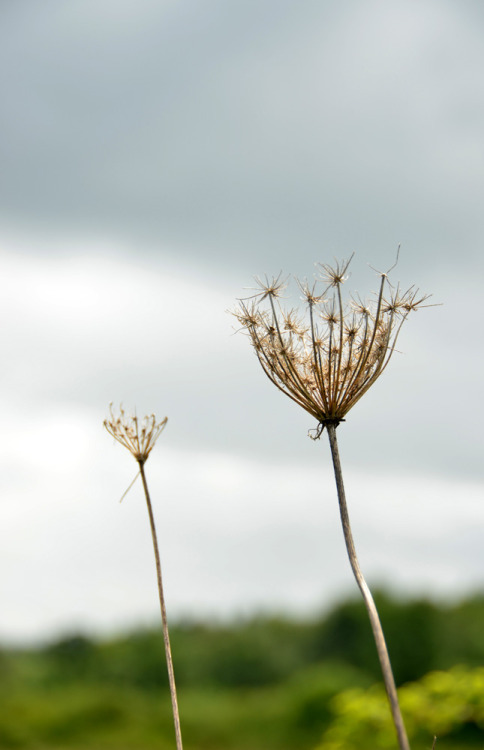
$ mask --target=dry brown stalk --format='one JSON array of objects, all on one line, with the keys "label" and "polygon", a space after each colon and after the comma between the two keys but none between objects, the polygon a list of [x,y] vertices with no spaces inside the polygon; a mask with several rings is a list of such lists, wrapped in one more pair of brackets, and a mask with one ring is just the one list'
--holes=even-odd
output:
[{"label": "dry brown stalk", "polygon": [[344,306],[341,288],[346,279],[350,259],[332,266],[320,263],[322,288],[318,290],[318,280],[312,284],[298,282],[306,302],[306,316],[301,316],[296,309],[284,310],[279,301],[286,284],[280,277],[257,279],[258,289],[249,299],[241,300],[234,314],[249,337],[264,372],[276,386],[315,418],[318,426],[309,435],[317,440],[326,427],[330,444],[345,542],[351,567],[369,615],[400,749],[409,750],[409,745],[398,701],[397,692],[382,627],[372,595],[361,571],[355,550],[347,507],[335,428],[383,372],[395,350],[396,342],[403,323],[411,312],[423,306],[428,297],[412,287],[403,293],[391,285],[388,277],[389,271],[380,273],[379,291],[371,302],[364,302],[358,296]]},{"label": "dry brown stalk", "polygon": [[136,416],[127,417],[121,406],[119,416],[115,416],[110,404],[110,417],[104,421],[105,428],[118,442],[128,449],[138,463],[147,505],[155,558],[157,580],[162,620],[162,626],[173,715],[177,750],[183,750],[178,704],[173,664],[164,596],[160,558],[154,516],[144,468],[145,463],[159,436],[166,425],[168,418],[166,417],[158,423],[154,414],[144,418],[140,424]]}]

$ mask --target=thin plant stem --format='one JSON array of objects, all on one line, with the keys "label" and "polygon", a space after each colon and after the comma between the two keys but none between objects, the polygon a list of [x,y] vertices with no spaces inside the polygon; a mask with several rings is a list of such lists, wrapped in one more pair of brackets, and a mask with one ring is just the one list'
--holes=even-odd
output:
[{"label": "thin plant stem", "polygon": [[160,558],[155,524],[150,497],[144,470],[144,461],[138,461],[148,510],[155,557],[157,579],[161,611],[163,636],[165,649],[173,714],[176,740],[176,744],[177,750],[183,750],[179,713],[174,672],[166,611],[163,589]]},{"label": "thin plant stem", "polygon": [[370,621],[375,641],[384,681],[399,744],[401,750],[410,750],[410,747],[399,705],[396,687],[389,656],[381,624],[375,603],[361,570],[356,553],[349,519],[336,433],[336,423],[328,421],[325,425],[328,433],[336,482],[341,519],[346,547],[351,567],[357,583],[363,597]]}]

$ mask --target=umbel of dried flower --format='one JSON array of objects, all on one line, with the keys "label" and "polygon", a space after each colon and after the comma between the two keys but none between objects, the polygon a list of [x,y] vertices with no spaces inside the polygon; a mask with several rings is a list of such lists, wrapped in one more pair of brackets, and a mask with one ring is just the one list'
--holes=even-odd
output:
[{"label": "umbel of dried flower", "polygon": [[384,371],[394,351],[400,330],[409,313],[423,305],[427,297],[412,287],[403,293],[389,283],[388,272],[380,273],[379,290],[370,301],[362,301],[358,296],[343,304],[341,288],[346,279],[350,259],[333,265],[319,264],[320,277],[312,284],[298,282],[305,301],[306,315],[301,316],[296,309],[283,310],[279,300],[287,284],[280,277],[262,280],[255,278],[260,291],[248,298],[240,301],[234,314],[249,336],[260,363],[266,374],[276,386],[313,416],[318,422],[317,438],[328,422],[337,425]]},{"label": "umbel of dried flower", "polygon": [[157,440],[167,423],[168,419],[166,416],[159,424],[154,414],[144,417],[140,424],[136,415],[131,416],[127,416],[121,405],[118,417],[113,412],[112,404],[109,405],[110,414],[109,418],[104,420],[104,427],[117,441],[128,449],[138,463],[144,464],[147,459]]}]

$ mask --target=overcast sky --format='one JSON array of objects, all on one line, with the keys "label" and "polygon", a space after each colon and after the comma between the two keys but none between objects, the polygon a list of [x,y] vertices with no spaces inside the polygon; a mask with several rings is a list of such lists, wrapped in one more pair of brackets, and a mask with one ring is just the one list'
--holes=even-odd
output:
[{"label": "overcast sky", "polygon": [[357,546],[370,579],[404,593],[454,597],[484,587],[484,473],[482,465],[483,376],[482,305],[484,214],[484,6],[474,0],[255,1],[19,0],[0,9],[0,63],[3,111],[0,127],[0,343],[3,355],[1,400],[0,471],[0,639],[41,639],[79,628],[107,632],[157,618],[155,579],[147,517],[138,485],[119,506],[119,499],[136,472],[135,461],[101,429],[110,401],[170,419],[147,466],[159,527],[169,614],[173,617],[233,616],[272,608],[295,613],[312,613],[355,591],[340,531],[327,442],[307,440],[313,420],[270,384],[227,311],[259,275],[283,273],[312,278],[316,263],[355,255],[346,288],[366,296],[379,285],[374,269],[389,269],[401,242],[400,261],[391,276],[405,288],[415,283],[438,304],[409,317],[390,367],[338,429]]}]

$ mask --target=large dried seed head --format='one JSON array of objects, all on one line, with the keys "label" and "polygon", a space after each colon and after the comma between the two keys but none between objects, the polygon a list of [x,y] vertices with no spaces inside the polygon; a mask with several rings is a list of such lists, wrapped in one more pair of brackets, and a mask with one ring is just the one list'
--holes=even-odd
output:
[{"label": "large dried seed head", "polygon": [[422,296],[412,287],[404,293],[391,286],[387,272],[379,273],[380,281],[379,291],[372,301],[363,301],[358,295],[343,305],[341,286],[346,279],[350,260],[333,265],[320,264],[324,289],[318,290],[317,283],[297,282],[304,296],[306,319],[294,309],[284,312],[278,298],[285,285],[279,278],[257,280],[260,290],[252,299],[250,307],[242,299],[234,314],[249,336],[260,363],[269,379],[282,391],[317,419],[320,426],[328,422],[339,423],[382,373],[394,351],[397,338],[404,321],[411,312],[423,306],[428,297]]},{"label": "large dried seed head", "polygon": [[121,405],[118,416],[114,414],[111,403],[109,408],[110,416],[103,423],[107,431],[121,444],[129,450],[138,463],[142,464],[146,461],[158,438],[166,425],[168,419],[166,416],[161,422],[157,422],[154,414],[144,417],[140,423],[136,415],[132,416],[127,416]]}]

